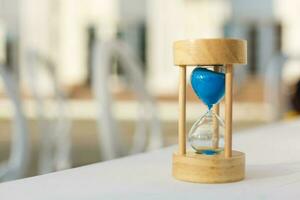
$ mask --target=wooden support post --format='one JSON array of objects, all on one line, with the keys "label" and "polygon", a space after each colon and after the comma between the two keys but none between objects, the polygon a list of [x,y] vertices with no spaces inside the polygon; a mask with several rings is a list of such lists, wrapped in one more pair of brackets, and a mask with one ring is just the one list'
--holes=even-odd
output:
[{"label": "wooden support post", "polygon": [[186,66],[179,66],[179,100],[178,98],[179,104],[179,114],[178,129],[178,133],[179,155],[185,155],[186,153]]},{"label": "wooden support post", "polygon": [[226,158],[230,158],[232,155],[232,95],[233,75],[233,68],[232,64],[227,64],[226,66],[225,83],[226,81],[225,88],[225,156]]},{"label": "wooden support post", "polygon": [[[212,144],[212,148],[214,149],[218,149],[219,147],[219,127],[218,120],[216,116],[214,116],[213,119],[213,129]],[[219,104],[215,104],[213,108],[213,112],[217,115],[219,115]],[[214,71],[218,72],[220,71],[220,67],[218,66],[214,66]]]}]

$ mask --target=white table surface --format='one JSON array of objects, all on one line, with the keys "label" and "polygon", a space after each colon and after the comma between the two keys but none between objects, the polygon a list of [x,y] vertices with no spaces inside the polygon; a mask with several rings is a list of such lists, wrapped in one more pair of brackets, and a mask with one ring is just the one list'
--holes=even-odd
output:
[{"label": "white table surface", "polygon": [[240,182],[223,184],[196,184],[178,181],[171,177],[171,156],[176,147],[171,147],[151,152],[124,158],[77,168],[49,174],[0,184],[0,200],[14,200],[25,199],[32,200],[53,199],[57,200],[98,199],[183,199],[197,199],[201,200],[220,199],[252,199],[270,199],[274,200],[279,199],[300,199],[300,120],[274,124],[246,131],[235,135],[234,139],[235,149],[246,152],[247,160],[246,179]]}]

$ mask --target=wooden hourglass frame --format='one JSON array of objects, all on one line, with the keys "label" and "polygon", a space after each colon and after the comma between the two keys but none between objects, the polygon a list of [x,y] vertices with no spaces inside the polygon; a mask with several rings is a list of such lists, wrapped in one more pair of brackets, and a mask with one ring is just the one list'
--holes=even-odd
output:
[{"label": "wooden hourglass frame", "polygon": [[[222,183],[239,181],[245,178],[245,154],[238,151],[232,150],[232,96],[233,74],[233,64],[247,64],[247,43],[245,40],[231,39],[200,39],[198,40],[186,40],[176,41],[173,46],[174,64],[179,67],[179,108],[178,131],[178,143],[179,147],[178,152],[173,153],[173,176],[177,179],[185,181],[201,183]],[[192,151],[186,151],[186,67],[190,66],[213,67],[216,72],[221,64],[225,69],[225,134],[224,151],[216,155],[208,155],[198,154]],[[216,113],[220,112],[218,103],[213,109]],[[218,129],[214,129],[214,135],[218,137]]]}]

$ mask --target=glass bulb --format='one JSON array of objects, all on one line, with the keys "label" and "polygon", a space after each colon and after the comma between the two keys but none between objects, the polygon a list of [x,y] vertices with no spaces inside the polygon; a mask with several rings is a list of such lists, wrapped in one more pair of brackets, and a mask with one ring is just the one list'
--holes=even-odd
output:
[{"label": "glass bulb", "polygon": [[189,134],[188,139],[189,142],[192,147],[197,153],[209,155],[214,155],[219,153],[223,151],[224,147],[224,123],[223,121],[217,114],[213,113],[211,109],[208,110],[208,111],[195,122],[190,130]]}]

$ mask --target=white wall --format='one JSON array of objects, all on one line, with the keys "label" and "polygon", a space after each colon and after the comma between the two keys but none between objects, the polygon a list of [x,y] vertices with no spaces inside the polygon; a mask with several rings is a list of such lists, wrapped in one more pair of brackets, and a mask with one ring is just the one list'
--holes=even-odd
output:
[{"label": "white wall", "polygon": [[148,13],[147,17],[148,33],[148,66],[149,70],[148,79],[148,84],[152,92],[159,94],[177,93],[177,89],[178,69],[173,64],[172,47],[175,40],[202,38],[207,38],[222,37],[222,27],[224,22],[229,16],[229,2],[221,0],[207,0],[197,1],[175,0],[148,0]]},{"label": "white wall", "polygon": [[[300,0],[274,0],[274,10],[276,18],[282,23],[283,27],[283,49],[284,53],[288,55],[291,58],[286,65],[283,72],[283,76],[286,83],[291,84],[295,84],[295,80],[296,81],[300,79],[300,26],[300,19],[299,21],[300,14],[299,10],[300,6]],[[297,59],[294,58],[297,57]]]},{"label": "white wall", "polygon": [[4,63],[5,61],[6,54],[5,47],[5,38],[6,36],[5,27],[1,19],[0,22],[0,63]]},{"label": "white wall", "polygon": [[[87,43],[86,32],[89,24],[95,25],[102,39],[107,39],[115,36],[118,16],[118,7],[117,0],[50,0],[22,0],[21,9],[21,59],[22,76],[25,83],[27,77],[25,68],[26,62],[26,52],[31,49],[37,50],[45,56],[51,58],[57,65],[57,71],[61,81],[65,85],[77,85],[82,83],[86,78],[87,73],[86,58]],[[46,75],[42,73],[39,78],[41,79],[41,86],[46,94],[53,92]]]},{"label": "white wall", "polygon": [[[20,27],[21,39],[21,49],[20,54],[21,66],[24,70],[25,58],[25,51],[29,48],[37,49],[54,59],[57,63],[58,72],[63,84],[68,85],[81,84],[85,78],[87,73],[86,60],[86,54],[87,41],[85,29],[89,24],[95,25],[98,29],[101,38],[106,39],[114,37],[119,20],[119,0],[113,0],[12,0],[2,0],[1,2],[10,2],[8,6],[15,9],[1,11],[0,16],[11,16],[9,20],[14,20],[16,25],[10,25],[9,30]],[[149,72],[147,79],[149,88],[155,93],[177,93],[177,68],[173,66],[172,47],[173,41],[180,39],[222,37],[223,22],[231,15],[230,3],[241,3],[241,0],[226,1],[222,0],[203,0],[199,1],[189,0],[146,0],[147,13],[134,13],[142,18],[146,16],[148,32],[147,61]],[[242,3],[248,2],[251,11],[248,17],[257,17],[261,15],[273,17],[283,22],[283,44],[284,52],[290,55],[297,55],[300,51],[300,23],[298,15],[299,1],[295,0],[275,0],[273,4],[270,0],[250,2],[246,0]],[[300,72],[298,61],[290,61],[287,73],[288,78]],[[50,85],[44,77],[45,91],[51,91]],[[247,11],[239,9],[232,9],[233,15]],[[18,15],[20,2],[21,4],[21,16]],[[135,0],[127,1],[128,6]],[[17,23],[20,18],[20,26]],[[255,13],[261,10],[260,14]],[[273,5],[272,9],[268,8]]]}]

